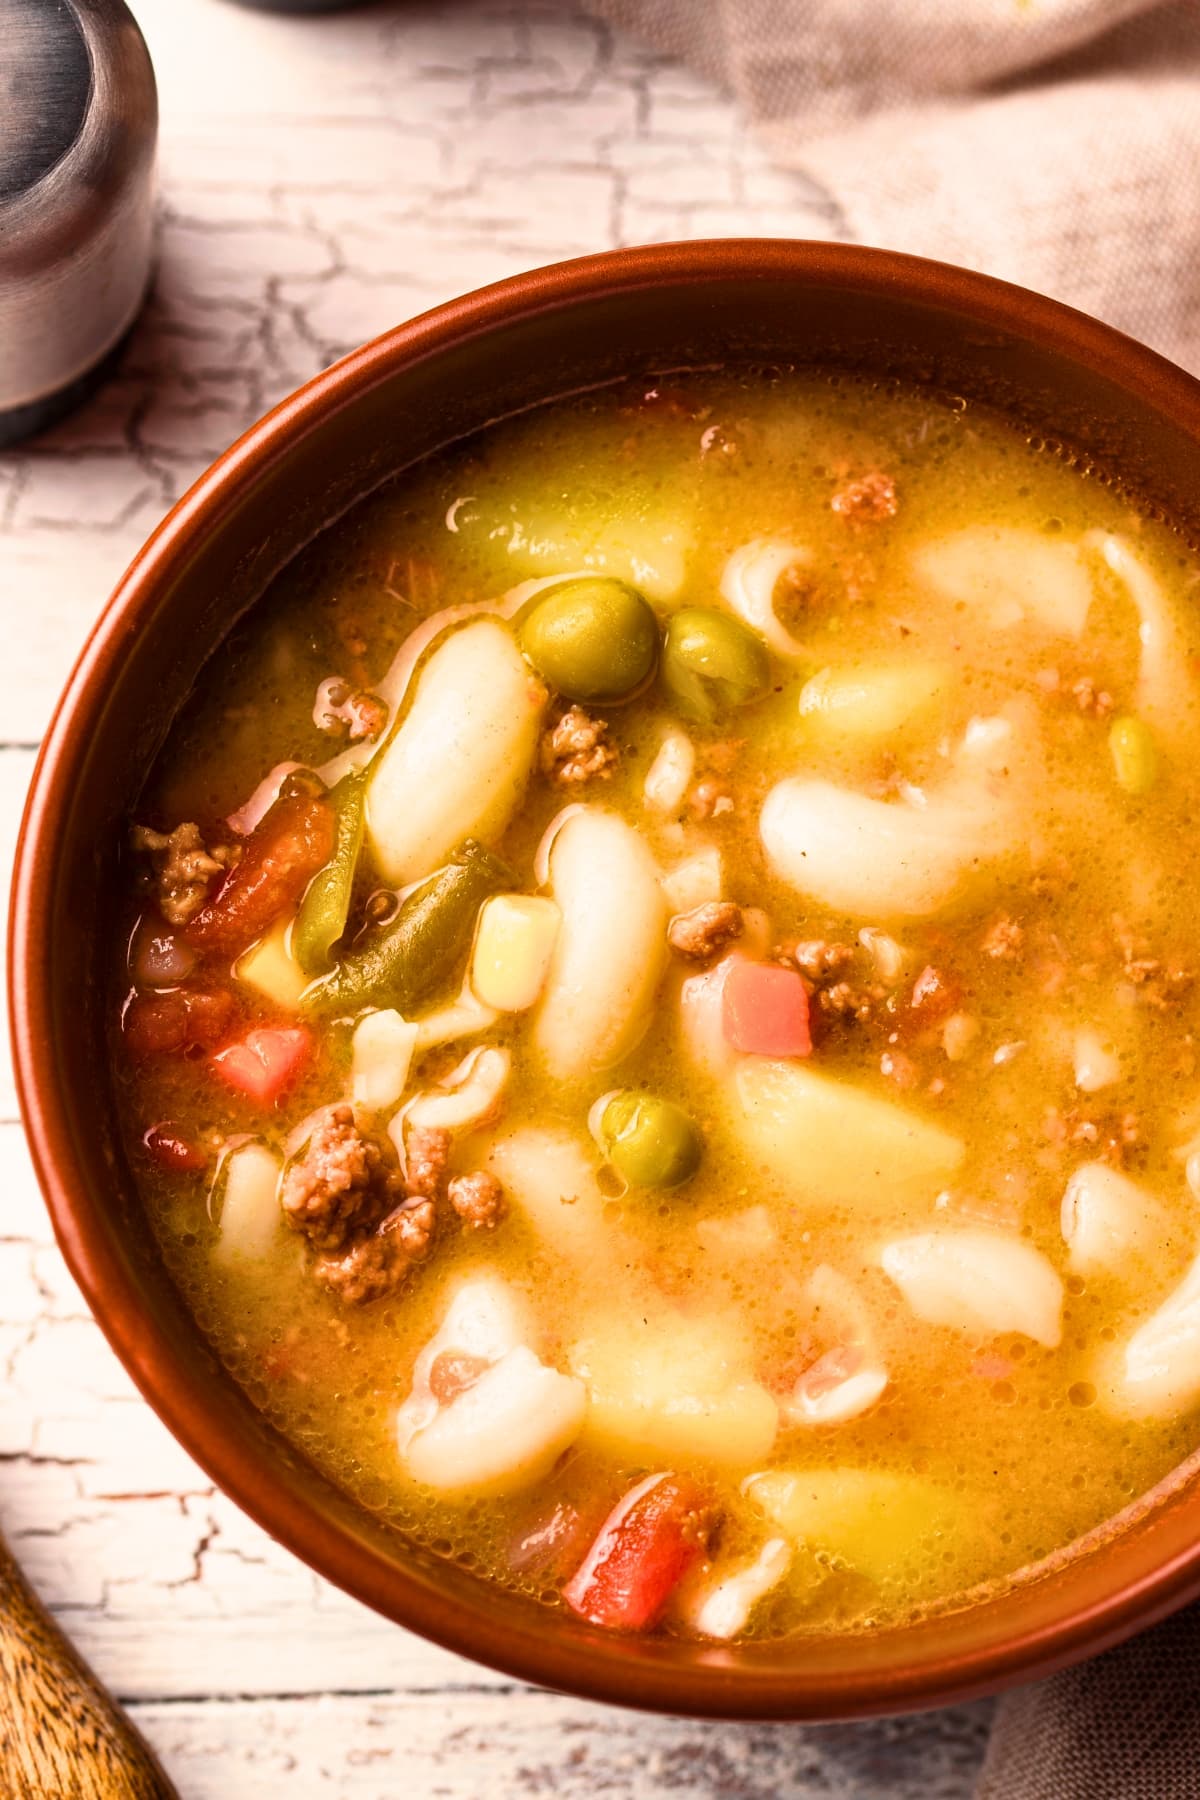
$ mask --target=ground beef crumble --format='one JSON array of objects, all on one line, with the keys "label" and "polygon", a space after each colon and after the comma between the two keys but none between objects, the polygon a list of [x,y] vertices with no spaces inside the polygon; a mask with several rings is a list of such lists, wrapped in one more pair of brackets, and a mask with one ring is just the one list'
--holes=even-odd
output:
[{"label": "ground beef crumble", "polygon": [[414,1265],[429,1255],[436,1224],[434,1201],[427,1199],[410,1199],[391,1211],[371,1233],[356,1240],[341,1255],[320,1257],[313,1269],[318,1280],[346,1303],[361,1304],[379,1298],[401,1285]]},{"label": "ground beef crumble", "polygon": [[1146,941],[1135,933],[1121,915],[1114,915],[1112,923],[1114,944],[1121,959],[1123,978],[1137,990],[1139,1000],[1158,1011],[1168,1011],[1178,1006],[1194,987],[1194,972],[1178,961],[1168,961],[1146,953],[1149,947]]},{"label": "ground beef crumble", "polygon": [[1091,676],[1085,676],[1072,683],[1069,691],[1076,706],[1082,714],[1102,719],[1110,715],[1114,708],[1114,702],[1110,693],[1099,686]]},{"label": "ground beef crumble", "polygon": [[440,1197],[451,1148],[451,1133],[443,1128],[416,1126],[409,1130],[405,1139],[407,1171],[407,1190],[409,1194],[436,1201]]},{"label": "ground beef crumble", "polygon": [[706,776],[692,784],[684,798],[689,817],[698,822],[733,813],[735,809],[735,803],[726,784],[711,776]]},{"label": "ground beef crumble", "polygon": [[349,1104],[330,1107],[321,1117],[301,1154],[288,1166],[280,1199],[285,1219],[318,1254],[311,1267],[316,1280],[346,1304],[366,1304],[398,1289],[434,1248],[443,1200],[469,1230],[492,1229],[504,1219],[508,1208],[501,1184],[489,1173],[477,1170],[445,1183],[452,1142],[449,1130],[416,1126],[405,1135],[406,1175],[402,1173],[389,1145],[362,1131]]},{"label": "ground beef crumble", "polygon": [[983,934],[980,947],[984,954],[994,960],[1012,960],[1019,956],[1023,947],[1024,931],[1020,924],[1007,914],[999,914]]},{"label": "ground beef crumble", "polygon": [[877,521],[894,517],[898,509],[898,498],[894,479],[881,471],[876,470],[848,483],[834,494],[830,502],[831,509],[840,516],[857,521]]},{"label": "ground beef crumble", "polygon": [[187,924],[204,907],[213,879],[224,874],[238,858],[237,847],[218,844],[211,852],[204,846],[198,824],[186,821],[166,835],[144,826],[134,826],[131,837],[133,851],[148,855],[154,873],[158,908],[169,924],[180,926]]},{"label": "ground beef crumble", "polygon": [[374,1227],[406,1193],[399,1168],[375,1139],[359,1131],[351,1105],[337,1105],[322,1117],[300,1156],[291,1161],[284,1178],[280,1200],[286,1222],[304,1237],[315,1250],[342,1252],[356,1233]]},{"label": "ground beef crumble", "polygon": [[670,920],[667,933],[668,944],[675,953],[688,960],[707,961],[742,934],[744,923],[742,910],[735,902],[710,900],[685,913],[676,915]]},{"label": "ground beef crumble", "polygon": [[503,1189],[497,1179],[487,1171],[477,1170],[450,1180],[447,1190],[447,1198],[466,1228],[473,1230],[494,1229],[506,1215],[507,1205]]},{"label": "ground beef crumble", "polygon": [[609,779],[619,761],[619,750],[608,741],[608,723],[586,712],[582,707],[573,704],[543,735],[540,748],[541,769],[549,778],[564,786],[578,785],[593,779]]},{"label": "ground beef crumble", "polygon": [[1122,1167],[1135,1160],[1142,1149],[1142,1132],[1138,1115],[1130,1110],[1088,1113],[1077,1107],[1062,1109],[1056,1107],[1048,1110],[1044,1119],[1044,1133],[1050,1144],[1060,1151],[1069,1147],[1083,1147],[1115,1166]]},{"label": "ground beef crumble", "polygon": [[816,939],[799,941],[779,948],[779,959],[792,962],[800,972],[813,982],[824,983],[836,981],[852,968],[858,955],[854,947],[841,942]]},{"label": "ground beef crumble", "polygon": [[828,1023],[836,1021],[866,1023],[884,1015],[890,989],[882,982],[849,979],[860,962],[859,952],[852,946],[838,941],[817,939],[778,944],[773,953],[774,960],[798,969],[806,981],[816,1020]]}]

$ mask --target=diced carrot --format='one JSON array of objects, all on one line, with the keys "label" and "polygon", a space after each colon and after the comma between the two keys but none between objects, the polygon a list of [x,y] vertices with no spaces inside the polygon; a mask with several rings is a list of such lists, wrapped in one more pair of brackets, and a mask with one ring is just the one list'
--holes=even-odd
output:
[{"label": "diced carrot", "polygon": [[781,1057],[805,1057],[812,1049],[807,988],[798,972],[775,964],[750,962],[737,959],[730,965],[722,987],[722,1026],[725,1039],[739,1052]]},{"label": "diced carrot", "polygon": [[261,1027],[253,1029],[241,1040],[216,1053],[211,1059],[214,1069],[229,1085],[262,1104],[273,1103],[295,1080],[312,1053],[313,1036],[305,1025],[285,1028]]},{"label": "diced carrot", "polygon": [[627,1493],[609,1515],[580,1566],[562,1590],[564,1600],[575,1613],[592,1624],[618,1630],[646,1630],[657,1622],[679,1582],[704,1552],[706,1506],[700,1490],[686,1478],[665,1471],[648,1477]]},{"label": "diced carrot", "polygon": [[196,1171],[207,1167],[208,1158],[204,1150],[193,1143],[170,1121],[163,1121],[148,1129],[141,1140],[148,1153],[160,1166],[172,1171]]},{"label": "diced carrot", "polygon": [[292,794],[275,802],[248,839],[241,858],[225,877],[216,893],[184,929],[185,938],[197,949],[232,956],[238,954],[298,903],[313,876],[328,862],[334,850],[335,814],[324,795]]},{"label": "diced carrot", "polygon": [[235,1009],[234,997],[225,989],[180,987],[155,993],[133,993],[126,1003],[121,1020],[124,1041],[130,1053],[138,1057],[179,1053],[194,1048],[210,1048],[226,1034]]}]

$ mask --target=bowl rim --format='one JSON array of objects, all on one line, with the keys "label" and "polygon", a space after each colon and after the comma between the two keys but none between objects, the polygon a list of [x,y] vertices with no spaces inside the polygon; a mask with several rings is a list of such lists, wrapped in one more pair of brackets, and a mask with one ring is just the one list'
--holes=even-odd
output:
[{"label": "bowl rim", "polygon": [[629,1655],[627,1641],[600,1635],[565,1647],[545,1627],[517,1633],[476,1605],[423,1586],[348,1532],[339,1535],[265,1469],[227,1444],[217,1412],[192,1393],[187,1370],[163,1333],[140,1315],[132,1282],[109,1250],[86,1200],[69,1130],[69,1099],[58,1083],[51,1038],[52,978],[36,947],[55,881],[53,850],[95,715],[136,623],[249,481],[352,401],[400,371],[492,330],[611,294],[726,279],[843,287],[925,305],[1012,336],[1108,380],[1200,441],[1200,383],[1156,352],[1062,303],[970,270],[865,246],[799,239],[737,238],[671,243],[598,253],[525,272],[447,302],[396,326],[330,366],[255,422],[189,487],[136,554],[87,635],[47,727],[31,780],[14,861],[8,949],[11,1042],[18,1098],[33,1161],[60,1248],[96,1320],[143,1396],[203,1471],[268,1533],[332,1583],[387,1617],[451,1651],[538,1686],[648,1710],[724,1719],[847,1719],[958,1702],[1030,1679],[1112,1645],[1200,1593],[1200,1540],[1139,1576],[1116,1580],[1045,1625],[973,1651],[933,1656],[884,1672],[798,1677],[714,1665],[684,1669]]}]

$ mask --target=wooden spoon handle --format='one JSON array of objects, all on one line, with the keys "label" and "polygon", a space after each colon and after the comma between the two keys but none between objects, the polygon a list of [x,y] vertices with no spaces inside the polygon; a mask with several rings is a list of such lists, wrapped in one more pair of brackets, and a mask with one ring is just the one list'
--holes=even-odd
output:
[{"label": "wooden spoon handle", "polygon": [[0,1792],[9,1800],[174,1800],[176,1794],[146,1744],[40,1604],[0,1538]]}]

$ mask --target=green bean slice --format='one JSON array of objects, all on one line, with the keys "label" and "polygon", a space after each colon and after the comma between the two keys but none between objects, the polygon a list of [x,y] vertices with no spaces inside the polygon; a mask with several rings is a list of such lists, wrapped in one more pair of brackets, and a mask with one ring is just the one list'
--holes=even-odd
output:
[{"label": "green bean slice", "polygon": [[300,1007],[309,1014],[350,1013],[368,1005],[393,1007],[405,1015],[446,985],[469,950],[480,905],[493,894],[515,885],[514,876],[504,863],[474,840],[466,840],[447,863],[410,893],[389,923],[341,959],[329,975],[306,992]]},{"label": "green bean slice", "polygon": [[362,771],[352,769],[332,788],[330,796],[335,815],[335,840],[332,858],[309,884],[292,930],[291,948],[304,973],[313,978],[329,969],[333,947],[345,932],[351,902],[355,872],[363,840],[365,780]]}]

